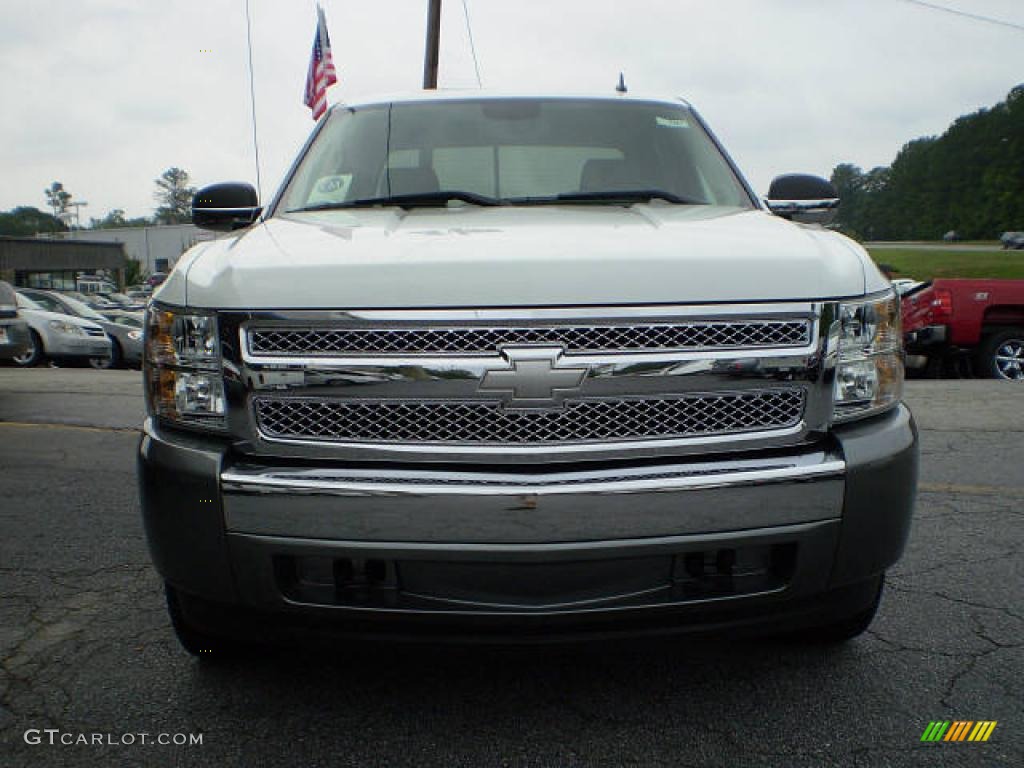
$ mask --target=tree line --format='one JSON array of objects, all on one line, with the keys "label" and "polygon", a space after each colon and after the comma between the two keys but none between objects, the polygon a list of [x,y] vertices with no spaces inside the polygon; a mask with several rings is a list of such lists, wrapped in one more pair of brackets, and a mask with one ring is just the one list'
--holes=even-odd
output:
[{"label": "tree line", "polygon": [[842,199],[836,222],[841,231],[863,240],[937,240],[952,230],[961,239],[997,239],[1003,231],[1024,230],[1024,85],[1019,85],[999,104],[959,118],[941,136],[916,139],[906,144],[889,167],[878,167],[865,172],[853,164],[841,164],[834,169],[831,179]]},{"label": "tree line", "polygon": [[[152,217],[126,218],[124,209],[113,209],[100,218],[90,218],[87,229],[101,229],[187,223],[191,221],[191,202],[196,190],[190,183],[189,174],[181,168],[173,167],[163,172],[154,182],[155,186],[154,197],[158,204]],[[77,227],[79,210],[73,194],[59,181],[54,181],[44,192],[46,203],[53,213],[48,213],[33,206],[18,206],[7,212],[0,212],[0,235],[15,236],[32,236],[37,234],[67,231],[73,218]]]}]

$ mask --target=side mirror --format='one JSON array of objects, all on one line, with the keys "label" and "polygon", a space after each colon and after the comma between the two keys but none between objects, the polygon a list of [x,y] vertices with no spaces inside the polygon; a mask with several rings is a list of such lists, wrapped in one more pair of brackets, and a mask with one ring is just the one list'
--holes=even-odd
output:
[{"label": "side mirror", "polygon": [[199,190],[192,199],[192,220],[196,226],[206,229],[220,231],[231,231],[249,226],[257,219],[263,209],[259,205],[256,189],[252,185],[238,182],[229,182],[210,185]]},{"label": "side mirror", "polygon": [[827,225],[833,221],[840,203],[838,192],[830,182],[817,176],[800,174],[791,174],[777,177],[772,182],[766,202],[770,211],[777,216],[799,223]]}]

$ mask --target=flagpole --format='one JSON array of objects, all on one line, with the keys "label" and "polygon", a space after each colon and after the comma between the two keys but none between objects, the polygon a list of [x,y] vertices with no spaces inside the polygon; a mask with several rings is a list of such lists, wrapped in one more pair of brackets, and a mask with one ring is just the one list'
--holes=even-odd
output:
[{"label": "flagpole", "polygon": [[257,188],[258,200],[262,200],[261,180],[259,154],[254,79],[253,54],[250,7],[250,0],[245,0],[248,53],[248,64],[250,87],[252,130]]},{"label": "flagpole", "polygon": [[439,49],[441,18],[441,0],[429,0],[427,31],[424,72],[423,89],[437,89],[439,58]]}]

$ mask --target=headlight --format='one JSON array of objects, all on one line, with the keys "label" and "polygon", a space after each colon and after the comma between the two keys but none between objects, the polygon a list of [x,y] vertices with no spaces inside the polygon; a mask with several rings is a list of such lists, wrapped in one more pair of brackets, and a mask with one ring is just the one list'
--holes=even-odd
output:
[{"label": "headlight", "polygon": [[126,334],[127,338],[128,338],[134,341],[139,341],[143,336],[142,332],[137,330],[132,330],[134,331],[130,331]]},{"label": "headlight", "polygon": [[216,316],[175,312],[154,305],[146,311],[144,349],[147,403],[150,413],[162,419],[182,425],[220,430],[225,428],[226,406]]},{"label": "headlight", "polygon": [[841,421],[877,413],[898,403],[902,396],[903,379],[902,341],[898,298],[893,291],[882,297],[864,301],[841,303],[839,310],[839,317],[833,328],[831,344],[838,354],[835,379],[833,421]]},{"label": "headlight", "polygon": [[86,335],[83,329],[80,327],[71,323],[57,320],[51,320],[49,323],[50,328],[60,333],[71,335],[83,336]]}]

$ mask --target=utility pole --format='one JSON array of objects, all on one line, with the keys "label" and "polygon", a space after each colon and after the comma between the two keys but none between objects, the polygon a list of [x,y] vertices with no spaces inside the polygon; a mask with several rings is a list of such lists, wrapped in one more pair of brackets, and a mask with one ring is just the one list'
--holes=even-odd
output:
[{"label": "utility pole", "polygon": [[432,90],[437,88],[439,57],[439,51],[441,16],[441,0],[429,0],[425,57],[424,62],[424,71],[423,88]]},{"label": "utility pole", "polygon": [[69,204],[75,208],[75,215],[76,227],[81,228],[80,217],[80,207],[87,207],[90,203],[83,201],[75,201]]}]

